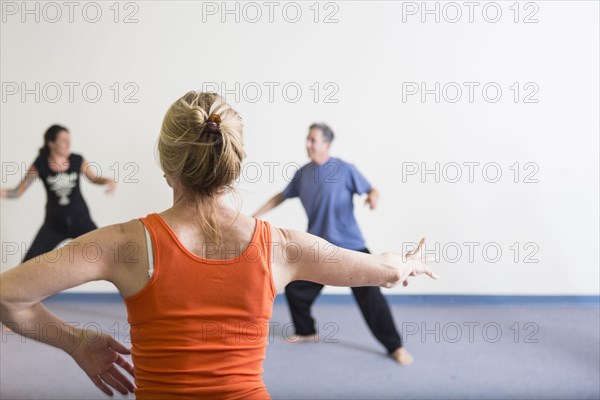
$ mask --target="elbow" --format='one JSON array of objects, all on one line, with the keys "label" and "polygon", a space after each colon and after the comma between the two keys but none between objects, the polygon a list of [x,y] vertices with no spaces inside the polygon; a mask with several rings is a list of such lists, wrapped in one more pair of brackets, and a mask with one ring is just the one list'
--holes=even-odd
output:
[{"label": "elbow", "polygon": [[19,288],[14,282],[9,282],[2,274],[0,277],[0,319],[4,322],[7,317],[23,309],[29,308],[31,304],[20,301]]},{"label": "elbow", "polygon": [[4,302],[0,303],[0,322],[6,326],[9,322],[11,318],[10,317],[11,310],[10,308],[6,306]]},{"label": "elbow", "polygon": [[0,274],[0,307],[4,308],[8,303],[9,301],[11,286],[9,282],[7,282],[6,276],[7,272]]},{"label": "elbow", "polygon": [[0,276],[1,281],[0,282],[0,306],[3,311],[6,309],[10,308],[11,304],[10,297],[11,299],[11,285],[7,282],[4,281],[3,277]]},{"label": "elbow", "polygon": [[7,322],[10,318],[11,311],[15,308],[10,301],[9,297],[6,293],[6,289],[5,285],[2,285],[2,290],[0,290],[0,321],[6,325]]},{"label": "elbow", "polygon": [[8,190],[5,192],[7,198],[16,199],[18,199],[23,193],[24,191],[25,190],[19,187],[17,188]]}]

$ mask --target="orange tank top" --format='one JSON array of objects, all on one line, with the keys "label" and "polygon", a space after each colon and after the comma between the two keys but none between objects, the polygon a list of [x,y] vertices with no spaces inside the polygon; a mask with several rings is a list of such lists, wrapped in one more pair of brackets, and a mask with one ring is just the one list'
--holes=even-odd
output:
[{"label": "orange tank top", "polygon": [[199,257],[184,247],[170,227],[157,213],[140,219],[150,233],[154,258],[154,271],[148,283],[139,293],[123,299],[127,308],[136,385],[135,394],[137,399],[270,399],[262,379],[263,365],[268,341],[269,322],[276,293],[271,271],[271,230],[268,222],[256,219],[256,227],[251,242],[239,256],[223,260],[212,260]]}]

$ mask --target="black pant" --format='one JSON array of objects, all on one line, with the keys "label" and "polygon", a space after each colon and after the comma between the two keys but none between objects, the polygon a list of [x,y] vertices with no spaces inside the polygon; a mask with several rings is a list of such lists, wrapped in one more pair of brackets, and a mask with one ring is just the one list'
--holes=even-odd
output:
[{"label": "black pant", "polygon": [[[390,354],[402,346],[402,339],[395,326],[389,306],[379,287],[371,286],[367,287],[352,287],[352,292],[366,322],[373,334]],[[287,285],[285,289],[286,296],[297,335],[305,336],[315,334],[315,322],[311,315],[311,306],[323,288],[322,284],[306,281],[294,281]],[[360,252],[371,253],[366,248]]]},{"label": "black pant", "polygon": [[73,218],[69,217],[63,220],[46,217],[44,223],[37,234],[31,246],[24,257],[23,262],[53,250],[56,246],[66,239],[78,237],[93,230],[97,229],[96,225],[88,215],[83,217]]}]

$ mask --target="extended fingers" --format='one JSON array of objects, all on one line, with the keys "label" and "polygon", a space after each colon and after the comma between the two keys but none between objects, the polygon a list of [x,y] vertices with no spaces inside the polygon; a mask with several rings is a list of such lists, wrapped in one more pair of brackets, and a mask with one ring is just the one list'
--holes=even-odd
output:
[{"label": "extended fingers", "polygon": [[423,244],[425,243],[426,238],[424,237],[422,238],[421,238],[417,247],[414,251],[413,254],[417,254],[421,252]]},{"label": "extended fingers", "polygon": [[423,270],[414,270],[408,275],[411,276],[417,276],[423,274],[425,274],[429,276],[434,279],[438,279],[441,277],[440,276],[428,268],[424,268]]},{"label": "extended fingers", "polygon": [[97,376],[93,377],[89,377],[95,385],[102,391],[109,396],[113,396],[113,393],[111,389],[104,383],[100,377],[101,376]]},{"label": "extended fingers", "polygon": [[440,275],[428,269],[424,272],[431,278],[436,280],[440,278]]},{"label": "extended fingers", "polygon": [[106,337],[108,338],[110,348],[121,354],[131,354],[131,351],[121,343],[110,336]]},{"label": "extended fingers", "polygon": [[406,256],[409,256],[414,255],[421,251],[421,248],[424,243],[426,239],[424,236],[423,238],[421,238],[416,248],[414,250],[406,252]]},{"label": "extended fingers", "polygon": [[118,366],[122,368],[126,371],[132,376],[135,377],[134,367],[123,357],[119,354],[115,362]]},{"label": "extended fingers", "polygon": [[133,383],[117,368],[113,365],[109,370],[110,374],[120,383],[128,390],[126,391],[133,393],[135,387]]},{"label": "extended fingers", "polygon": [[128,394],[128,392],[127,388],[112,375],[112,373],[113,369],[109,369],[108,371],[103,372],[100,376],[104,382],[112,387],[124,395]]}]

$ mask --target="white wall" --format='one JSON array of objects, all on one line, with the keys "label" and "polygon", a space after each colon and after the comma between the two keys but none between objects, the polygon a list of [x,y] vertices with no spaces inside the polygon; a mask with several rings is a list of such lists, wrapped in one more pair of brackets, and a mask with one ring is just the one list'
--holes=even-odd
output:
[{"label": "white wall", "polygon": [[[303,11],[299,23],[289,23],[283,17],[294,19],[294,4],[278,3],[270,24],[267,5],[258,2],[263,18],[251,24],[257,9],[238,2],[240,23],[234,21],[235,15],[211,15],[207,12],[222,7],[222,3],[148,1],[122,4],[117,24],[111,2],[79,3],[69,23],[69,7],[60,2],[61,17],[45,3],[27,2],[29,8],[38,7],[40,22],[35,22],[36,13],[23,15],[23,2],[3,2],[1,36],[1,133],[2,187],[13,187],[20,179],[10,168],[33,162],[45,129],[54,122],[66,125],[72,131],[72,150],[99,164],[106,177],[118,170],[120,183],[114,196],[103,195],[103,188],[85,182],[82,189],[97,225],[117,223],[170,207],[171,195],[153,154],[161,119],[169,104],[188,90],[215,82],[235,91],[236,82],[249,90],[238,99],[231,93],[225,95],[244,116],[248,162],[263,165],[263,177],[250,184],[252,169],[239,187],[245,213],[250,213],[287,184],[282,172],[287,162],[307,162],[303,146],[307,126],[314,121],[327,121],[337,133],[332,153],[355,164],[382,193],[379,210],[368,211],[357,197],[356,215],[372,252],[403,251],[403,244],[427,235],[432,250],[438,242],[443,260],[433,267],[444,277],[439,282],[417,279],[406,289],[398,288],[389,293],[518,294],[599,294],[598,224],[599,48],[599,3],[549,1],[520,3],[517,24],[512,2],[479,2],[469,23],[469,9],[462,1],[454,4],[427,2],[428,9],[440,8],[439,24],[431,14],[421,21],[422,2],[355,2],[319,3],[319,23],[315,23],[313,2],[294,3]],[[45,194],[39,181],[19,201],[1,200],[2,271],[19,263],[22,254],[9,251],[14,243],[29,247],[42,222]],[[461,99],[454,104],[451,84],[438,104],[430,94],[423,103],[418,95],[403,98],[403,82],[425,83],[429,89],[455,81],[463,90]],[[277,225],[304,230],[307,222],[298,200],[291,200],[264,217]],[[424,184],[418,175],[402,177],[408,162],[433,168],[436,162],[449,174],[438,183],[428,174]],[[481,165],[497,162],[503,175],[496,184],[484,181]],[[483,99],[481,87],[491,82],[503,89],[498,102]],[[281,87],[295,82],[303,91],[296,103],[283,98]],[[96,104],[82,95],[82,86],[92,82],[103,90]],[[502,256],[496,263],[485,259],[481,251],[485,244],[501,248]],[[12,93],[22,83],[35,92],[35,83],[40,81],[39,103],[33,94]],[[524,183],[527,163],[535,163],[537,183]],[[137,87],[136,103],[124,102],[128,81]],[[77,290],[94,291],[113,290],[112,285],[93,283]],[[463,176],[458,183],[449,182],[455,172],[449,163],[461,164]],[[467,162],[479,162],[472,182],[468,182]],[[478,82],[471,103],[464,82]],[[254,103],[253,81],[263,89],[262,96]],[[71,103],[66,82],[78,83]],[[122,23],[123,17],[133,11],[138,23]],[[103,11],[98,23],[86,22],[95,18],[95,4]],[[276,82],[273,101],[264,82]],[[514,162],[520,163],[519,183],[514,183]],[[269,179],[267,162],[280,162]],[[494,19],[496,7],[501,9],[500,21],[492,23],[483,18]],[[63,89],[56,103],[52,81]],[[456,16],[456,4],[463,16],[456,24],[448,21]],[[515,81],[521,87],[518,102],[513,99]],[[322,23],[323,17],[332,13],[337,23]],[[457,262],[450,262],[458,246],[463,254]],[[328,293],[348,293],[346,288],[327,288]],[[116,104],[113,98],[115,81],[121,89]],[[315,81],[321,90],[318,102],[313,98]],[[323,101],[335,88],[335,104]],[[536,86],[538,90],[529,103],[523,100]],[[466,242],[475,242],[472,262]],[[121,182],[128,173],[137,183]],[[533,252],[537,263],[523,262]],[[538,23],[522,22],[530,14]],[[494,178],[491,168],[485,177]],[[125,167],[131,161],[137,169]]]}]

